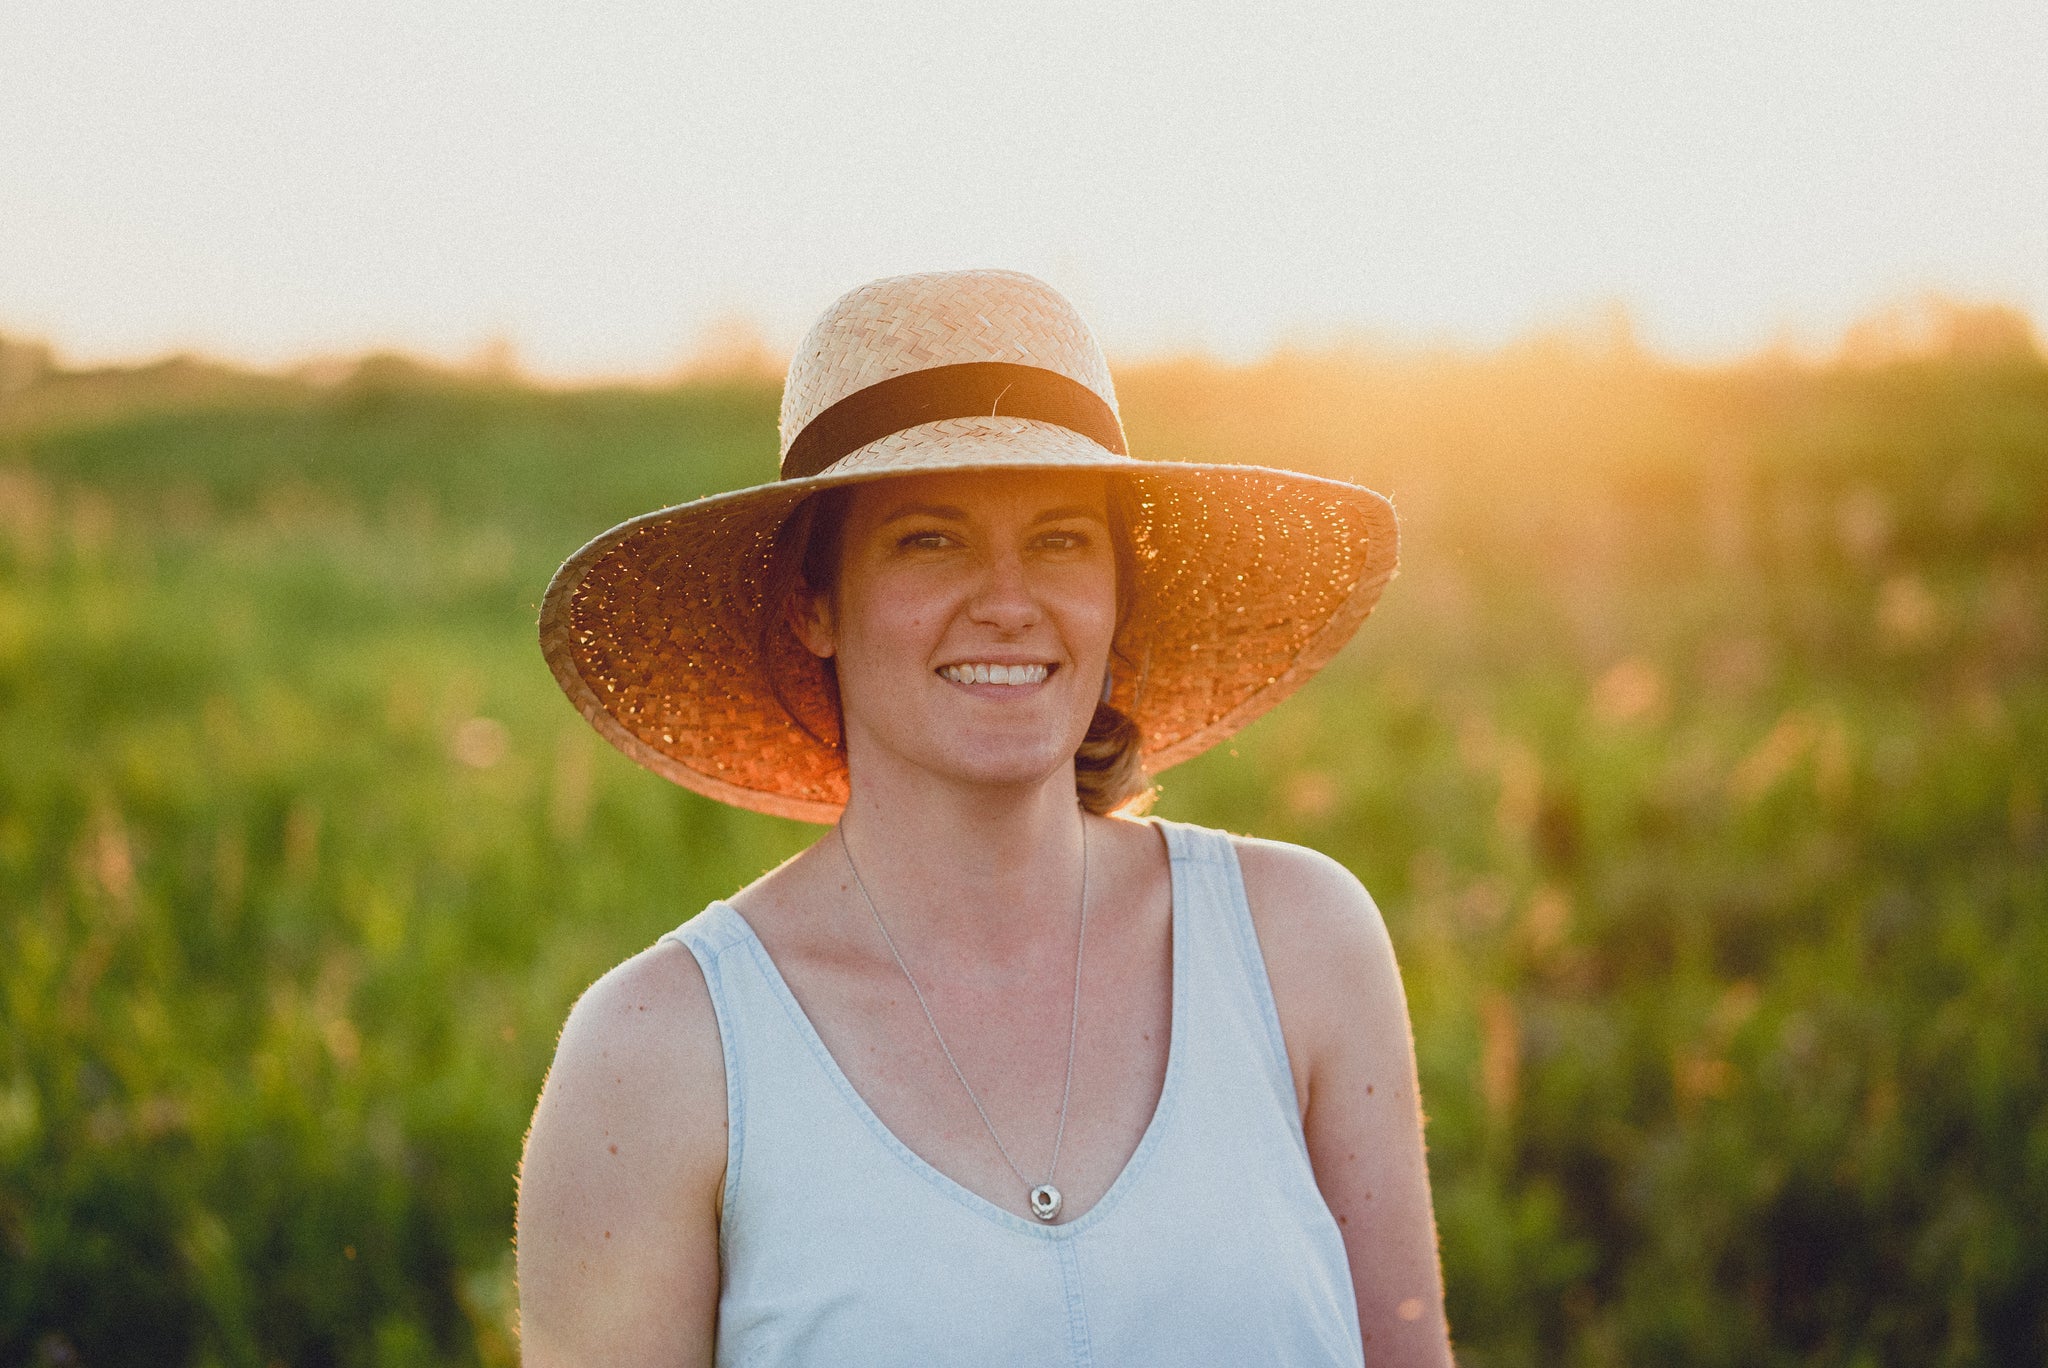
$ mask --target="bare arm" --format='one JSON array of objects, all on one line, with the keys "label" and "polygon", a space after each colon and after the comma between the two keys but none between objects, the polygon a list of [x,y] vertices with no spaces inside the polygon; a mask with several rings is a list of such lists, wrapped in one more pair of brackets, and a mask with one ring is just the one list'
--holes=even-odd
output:
[{"label": "bare arm", "polygon": [[1315,852],[1277,843],[1240,840],[1241,864],[1302,1104],[1308,1149],[1319,1187],[1339,1223],[1349,1258],[1367,1360],[1377,1368],[1441,1368],[1451,1362],[1412,1041],[1404,993],[1385,925],[1367,892],[1344,867]]},{"label": "bare arm", "polygon": [[569,1016],[527,1138],[518,1197],[517,1248],[523,1361],[530,1368],[686,1368],[712,1364],[719,1290],[718,1222],[726,1149],[726,1116],[723,1062],[715,1015],[700,971],[687,948],[660,944],[612,970],[583,995]]}]

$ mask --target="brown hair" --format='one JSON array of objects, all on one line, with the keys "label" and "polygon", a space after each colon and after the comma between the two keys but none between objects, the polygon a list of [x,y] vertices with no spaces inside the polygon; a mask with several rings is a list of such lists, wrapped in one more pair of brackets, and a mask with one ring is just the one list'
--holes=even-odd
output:
[{"label": "brown hair", "polygon": [[[852,501],[853,485],[838,485],[812,494],[794,509],[778,530],[764,582],[756,651],[772,693],[799,727],[819,743],[838,750],[842,738],[836,676],[829,661],[822,662],[832,705],[834,737],[823,736],[791,705],[779,662],[790,658],[790,608],[799,592],[830,595],[837,589],[845,522]],[[1131,717],[1105,701],[1097,704],[1075,758],[1076,796],[1083,808],[1097,815],[1144,811],[1154,794],[1142,762],[1142,733]],[[1125,481],[1112,475],[1107,482],[1107,520],[1116,573],[1116,624],[1111,653],[1112,670],[1128,670],[1132,664],[1124,649],[1124,638],[1137,606],[1138,564],[1132,530],[1133,497]]]}]

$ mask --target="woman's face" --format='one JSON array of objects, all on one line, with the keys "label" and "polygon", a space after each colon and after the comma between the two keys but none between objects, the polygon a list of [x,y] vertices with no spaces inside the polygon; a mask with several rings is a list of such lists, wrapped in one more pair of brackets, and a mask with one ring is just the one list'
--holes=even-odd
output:
[{"label": "woman's face", "polygon": [[1117,621],[1116,575],[1103,476],[1074,472],[979,472],[912,476],[858,486],[846,517],[837,590],[808,604],[798,630],[813,653],[835,659],[849,760],[855,769],[878,765],[958,782],[1018,787],[1067,774],[1100,694]]}]

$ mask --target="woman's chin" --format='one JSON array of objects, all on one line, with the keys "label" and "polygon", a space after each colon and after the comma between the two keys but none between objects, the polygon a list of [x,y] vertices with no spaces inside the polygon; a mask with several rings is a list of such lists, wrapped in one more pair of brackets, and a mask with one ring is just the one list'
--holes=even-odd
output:
[{"label": "woman's chin", "polygon": [[1000,791],[1026,790],[1059,780],[1071,786],[1071,751],[1062,752],[1056,747],[1003,747],[991,746],[947,757],[931,768],[954,783]]},{"label": "woman's chin", "polygon": [[1055,782],[1072,791],[1072,749],[1063,751],[1056,745],[981,745],[941,754],[903,755],[906,770],[917,771],[949,787],[987,790],[991,799],[1024,793]]},{"label": "woman's chin", "polygon": [[908,732],[857,731],[848,737],[849,759],[856,771],[865,770],[879,778],[890,771],[907,781],[921,775],[949,787],[987,788],[991,798],[1057,782],[1072,790],[1072,763],[1086,724],[1065,728],[1049,727],[1042,717],[1027,725],[942,726],[943,718],[926,715],[924,728]]}]

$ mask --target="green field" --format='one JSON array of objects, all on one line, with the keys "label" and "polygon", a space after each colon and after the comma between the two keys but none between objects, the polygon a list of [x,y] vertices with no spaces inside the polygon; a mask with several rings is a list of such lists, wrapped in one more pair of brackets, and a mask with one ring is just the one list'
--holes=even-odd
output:
[{"label": "green field", "polygon": [[[1405,570],[1357,641],[1290,704],[1161,782],[1162,814],[1318,845],[1364,878],[1390,923],[1412,999],[1454,1338],[1467,1365],[2048,1363],[2048,369],[2030,352],[1684,370],[1618,348],[1548,342],[1489,356],[1297,355],[1246,368],[1156,364],[1121,376],[1132,446],[1144,455],[1257,461],[1347,475],[1392,493],[1404,516]],[[561,392],[381,360],[316,384],[177,363],[124,373],[48,373],[0,396],[0,1363],[334,1365],[514,1362],[511,1209],[520,1138],[567,1006],[594,975],[808,841],[816,830],[720,808],[635,769],[580,722],[541,664],[532,621],[550,571],[585,539],[626,516],[771,474],[776,386],[750,381]]]}]

